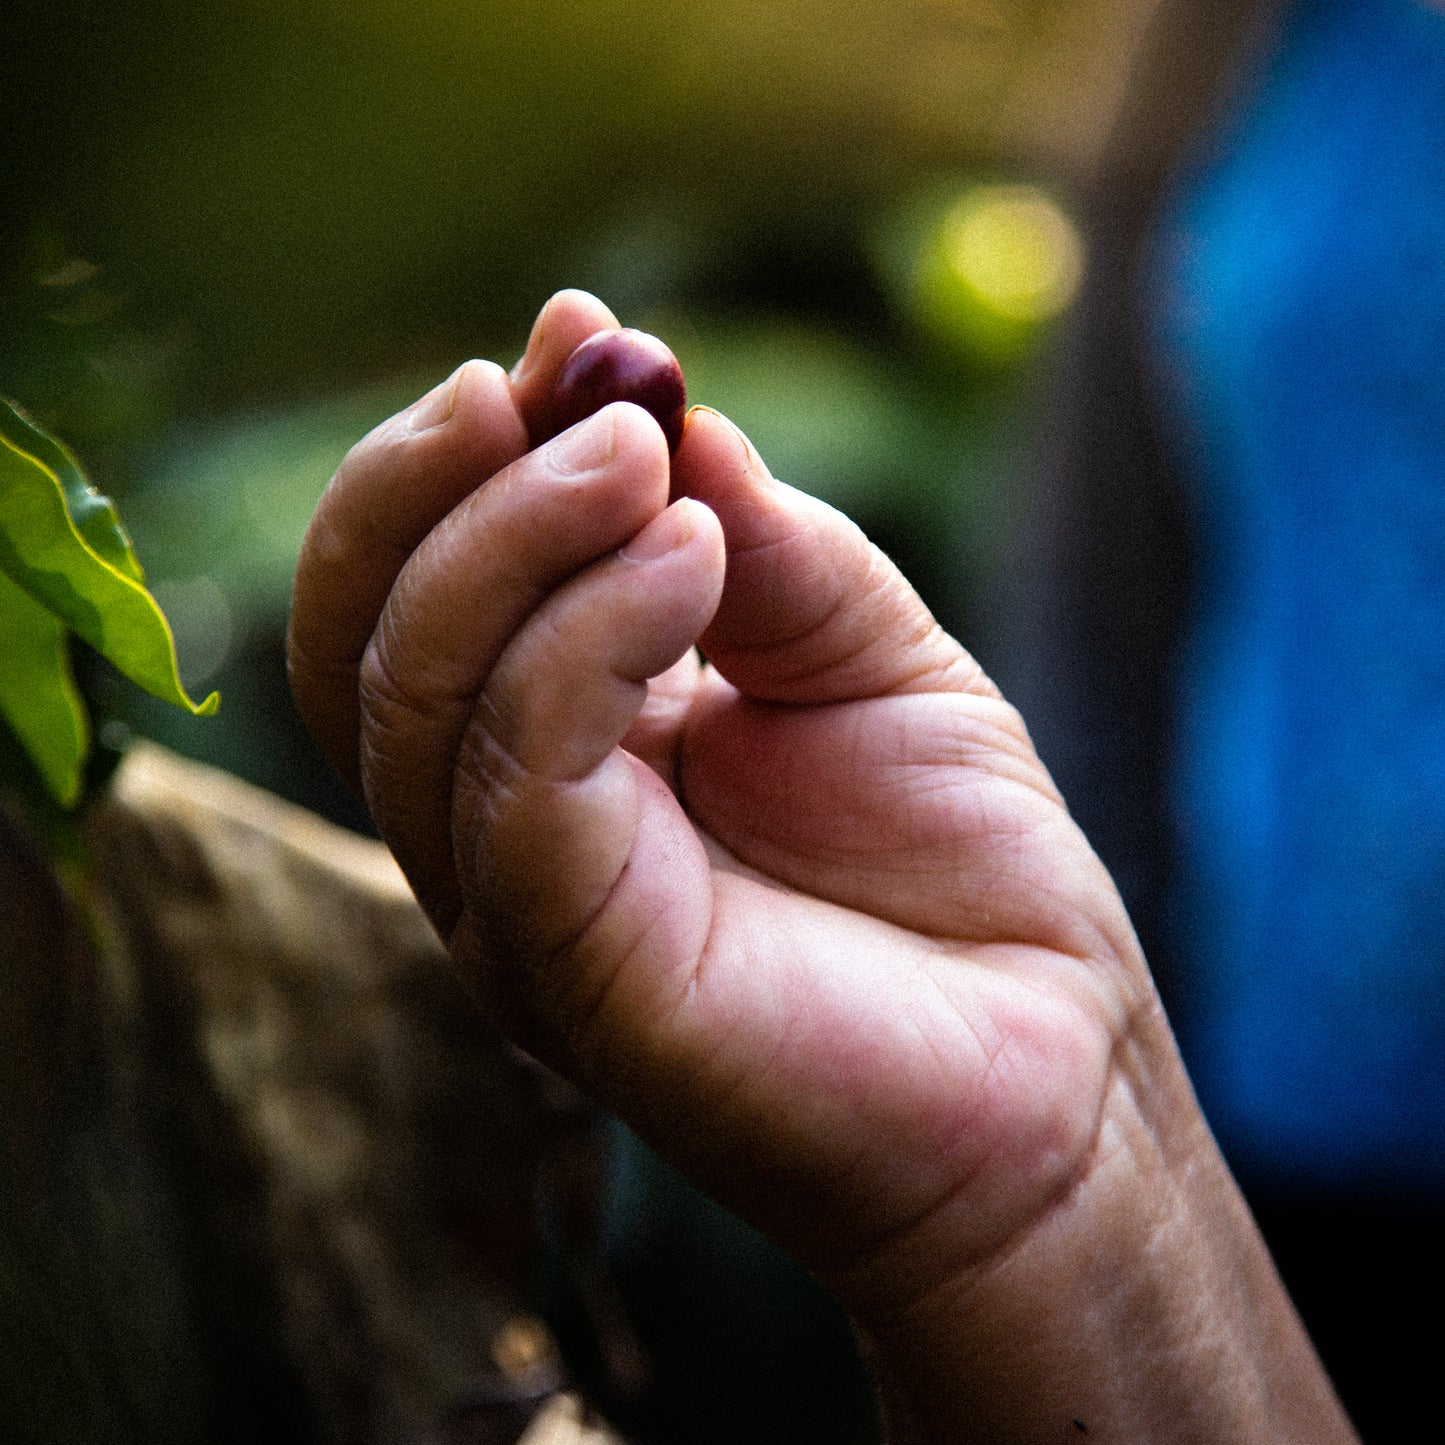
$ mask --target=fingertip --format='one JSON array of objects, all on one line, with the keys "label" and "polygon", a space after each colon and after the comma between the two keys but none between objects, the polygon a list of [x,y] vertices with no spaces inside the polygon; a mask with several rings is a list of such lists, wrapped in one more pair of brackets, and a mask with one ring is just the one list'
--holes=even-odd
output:
[{"label": "fingertip", "polygon": [[726,540],[721,521],[711,508],[698,499],[685,497],[674,502],[669,510],[680,509],[683,513],[688,531],[687,541],[709,554],[716,564],[719,589],[726,562]]},{"label": "fingertip", "polygon": [[528,438],[524,419],[510,377],[501,366],[491,360],[469,360],[456,372],[451,414],[448,420],[457,437],[458,443],[477,456],[487,458],[488,476],[497,469],[496,463],[513,460],[526,450]]},{"label": "fingertip", "polygon": [[619,320],[607,305],[593,293],[581,288],[562,288],[551,296],[543,309],[555,316],[564,316],[574,319],[585,319],[593,330],[620,325]]},{"label": "fingertip", "polygon": [[[618,450],[635,445],[651,451],[660,450],[663,458],[669,455],[665,436],[655,417],[642,406],[632,401],[618,400],[609,402],[593,413],[593,417],[610,416],[618,439]],[[587,424],[585,418],[580,425]]]},{"label": "fingertip", "polygon": [[451,377],[453,395],[452,414],[460,407],[492,404],[500,397],[511,398],[511,382],[507,372],[497,363],[491,360],[474,358],[463,363]]},{"label": "fingertip", "polygon": [[711,406],[699,404],[691,408],[689,414],[700,434],[718,444],[729,443],[740,455],[744,466],[760,475],[770,477],[771,473],[749,436],[735,421]]},{"label": "fingertip", "polygon": [[415,459],[426,458],[425,466],[435,468],[454,450],[465,450],[475,484],[526,450],[527,433],[508,373],[490,360],[472,359],[461,364],[445,380],[369,434],[349,453],[340,470],[342,474],[373,469],[380,457],[388,467],[397,465],[398,446]]},{"label": "fingertip", "polygon": [[604,472],[614,473],[615,485],[625,486],[630,495],[652,498],[654,507],[666,506],[669,478],[667,442],[658,425],[646,411],[632,403],[616,402],[601,408],[539,446],[533,454],[554,479],[571,483],[586,482]]},{"label": "fingertip", "polygon": [[468,363],[463,363],[443,381],[405,409],[397,419],[405,424],[408,432],[413,435],[445,425],[454,413],[457,395]]},{"label": "fingertip", "polygon": [[689,411],[682,442],[672,460],[671,496],[687,496],[704,503],[717,515],[726,536],[729,551],[745,551],[774,542],[794,532],[812,507],[818,506],[814,499],[775,479],[753,444],[734,422],[711,408],[700,406]]},{"label": "fingertip", "polygon": [[725,548],[721,523],[709,507],[693,498],[680,498],[665,509],[620,550],[619,555],[629,561],[638,562],[652,561],[695,544],[701,550],[717,553],[720,559]]},{"label": "fingertip", "polygon": [[710,407],[696,406],[689,410],[681,443],[672,458],[671,492],[674,497],[686,495],[705,502],[718,514],[731,542],[741,541],[756,521],[771,513],[792,489],[778,482],[747,435],[727,417]]},{"label": "fingertip", "polygon": [[741,472],[760,483],[772,480],[770,471],[746,434],[724,414],[706,405],[695,405],[687,411],[681,441],[673,459],[679,482],[720,472]]},{"label": "fingertip", "polygon": [[598,297],[580,289],[570,288],[557,291],[542,307],[532,328],[526,348],[511,372],[511,380],[529,400],[546,392],[564,361],[581,342],[597,331],[619,329],[620,321]]}]

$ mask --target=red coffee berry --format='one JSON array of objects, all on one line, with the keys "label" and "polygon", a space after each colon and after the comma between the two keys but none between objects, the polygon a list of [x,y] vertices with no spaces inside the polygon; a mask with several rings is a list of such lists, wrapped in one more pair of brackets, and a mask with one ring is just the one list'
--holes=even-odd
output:
[{"label": "red coffee berry", "polygon": [[671,452],[675,452],[681,440],[686,410],[686,388],[681,368],[669,348],[657,338],[634,328],[595,333],[572,351],[558,376],[550,415],[538,442],[545,440],[613,402],[626,401],[642,406],[658,421]]}]

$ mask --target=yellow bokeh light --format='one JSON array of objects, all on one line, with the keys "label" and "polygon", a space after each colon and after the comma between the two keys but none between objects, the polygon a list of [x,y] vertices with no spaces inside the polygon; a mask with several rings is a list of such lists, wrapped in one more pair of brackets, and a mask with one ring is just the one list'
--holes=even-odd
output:
[{"label": "yellow bokeh light", "polygon": [[956,202],[942,218],[937,235],[940,257],[954,276],[988,308],[1007,320],[1029,324],[1043,322],[1061,313],[1073,300],[1083,275],[1083,244],[1072,222],[1045,192],[1031,185],[993,184],[973,188]]}]

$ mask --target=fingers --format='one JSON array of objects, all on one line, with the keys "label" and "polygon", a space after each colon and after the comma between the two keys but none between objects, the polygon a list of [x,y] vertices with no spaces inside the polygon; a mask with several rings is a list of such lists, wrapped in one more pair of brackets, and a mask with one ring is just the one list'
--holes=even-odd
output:
[{"label": "fingers", "polygon": [[[674,460],[674,487],[706,502],[723,524],[728,546],[726,582],[719,609],[698,643],[716,670],[705,675],[689,713],[679,773],[690,810],[707,832],[750,866],[834,901],[924,932],[958,931],[961,871],[982,881],[985,896],[1008,849],[998,845],[1027,818],[1048,825],[1065,816],[1019,718],[963,648],[944,633],[896,567],[848,520],[825,504],[774,481],[740,433],[717,414],[695,410]],[[964,854],[964,819],[985,843],[977,858]],[[976,915],[988,917],[988,896]]]},{"label": "fingers", "polygon": [[[456,915],[460,902],[451,860],[453,769],[477,699],[514,635],[567,580],[638,537],[668,506],[668,460],[665,441],[655,423],[637,407],[617,403],[508,466],[461,503],[421,541],[395,581],[359,670],[362,786],[378,826],[444,934]],[[580,618],[594,647],[611,646],[601,634],[607,611]],[[581,711],[560,683],[560,716],[579,724]],[[666,632],[672,619],[662,610],[645,624]],[[625,675],[637,658],[610,653]],[[655,668],[666,668],[693,639],[689,637]],[[681,512],[686,519],[705,510]]]},{"label": "fingers", "polygon": [[[666,828],[691,834],[678,805],[642,764],[618,751],[646,699],[649,679],[665,672],[690,648],[715,609],[723,582],[724,542],[716,518],[701,504],[685,498],[665,510],[619,551],[601,560],[554,592],[517,633],[488,676],[461,750],[453,819],[463,894],[483,932],[495,928],[488,953],[511,962],[547,957],[591,925],[609,897],[623,916],[635,916],[639,889],[676,882],[665,868],[648,880],[645,867],[630,867],[644,809],[664,812]],[[594,938],[590,954],[604,969],[624,952]],[[631,888],[620,902],[613,891],[627,869]],[[625,936],[643,931],[643,924],[613,921]],[[679,845],[701,857],[701,845],[692,837]]]},{"label": "fingers", "polygon": [[721,521],[728,544],[727,582],[716,617],[700,641],[703,652],[725,678],[746,695],[762,701],[818,704],[905,692],[966,690],[995,695],[995,690],[965,651],[942,631],[907,580],[852,522],[825,503],[775,481],[742,433],[718,413],[694,407],[673,465],[673,491],[703,500]]},{"label": "fingers", "polygon": [[[511,381],[491,363],[471,362],[420,402],[370,435],[348,456],[318,508],[298,562],[289,645],[293,685],[302,715],[337,768],[359,786],[357,678],[370,633],[406,558],[436,524],[472,490],[525,451],[529,437],[543,426],[558,371],[581,339],[618,324],[604,304],[583,292],[566,291],[547,302]],[[707,503],[721,519],[729,539],[729,585],[704,647],[732,683],[761,700],[816,702],[905,690],[988,687],[971,660],[942,634],[906,582],[845,518],[813,499],[775,483],[742,435],[715,413],[695,408],[674,465],[674,494],[687,493]]]},{"label": "fingers", "polygon": [[287,655],[293,690],[303,718],[335,767],[359,790],[358,740],[359,736],[358,677],[361,660],[386,599],[407,558],[442,517],[485,480],[527,450],[527,432],[506,374],[491,362],[471,361],[417,403],[373,431],[349,453],[320,501],[303,543],[295,577]]},{"label": "fingers", "polygon": [[652,520],[617,552],[598,562],[554,592],[516,634],[488,676],[480,703],[492,740],[525,772],[552,782],[577,782],[595,769],[630,730],[646,699],[648,679],[668,671],[689,649],[714,612],[723,586],[724,546],[720,525],[708,509],[692,499],[681,499]]},{"label": "fingers", "polygon": [[[918,690],[994,690],[970,657],[940,630],[909,583],[851,522],[826,504],[774,481],[744,435],[716,412],[694,407],[673,465],[673,495],[690,495],[708,504],[722,522],[728,541],[728,583],[719,613],[704,640],[704,651],[733,684],[761,700],[819,702]],[[512,374],[520,406],[534,436],[545,426],[556,378],[574,348],[595,331],[616,328],[619,322],[601,302],[583,291],[565,291],[552,298],[539,317],[525,355]]]},{"label": "fingers", "polygon": [[298,559],[288,640],[288,665],[299,710],[333,765],[359,790],[357,676],[363,653],[391,587],[408,556],[435,525],[470,492],[528,449],[530,436],[538,432],[557,373],[576,345],[597,330],[617,327],[617,319],[601,302],[582,291],[563,291],[544,305],[512,380],[494,363],[472,360],[411,407],[374,430],[350,452],[318,505]]}]

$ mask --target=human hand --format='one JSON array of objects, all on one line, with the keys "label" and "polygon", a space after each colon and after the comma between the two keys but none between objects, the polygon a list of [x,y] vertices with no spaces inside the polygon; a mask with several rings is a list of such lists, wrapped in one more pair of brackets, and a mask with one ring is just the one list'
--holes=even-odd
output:
[{"label": "human hand", "polygon": [[[617,323],[593,299],[566,292],[550,304],[513,379],[477,362],[355,448],[317,511],[297,573],[292,672],[302,711],[341,770],[358,783],[419,897],[466,972],[526,1045],[618,1110],[672,1159],[828,1275],[883,1262],[916,1232],[968,1222],[960,1252],[982,1257],[1070,1188],[1092,1152],[1116,1054],[1153,994],[1118,897],[1036,759],[1020,720],[887,560],[838,512],[773,480],[741,434],[715,413],[695,409],[672,467],[655,423],[636,408],[615,405],[536,453],[526,444],[561,364],[581,337]],[[442,424],[414,429],[449,404]]]},{"label": "human hand", "polygon": [[[618,323],[593,297],[563,292],[546,307],[513,376],[476,361],[354,448],[318,507],[298,567],[289,647],[300,710],[335,764],[356,785],[453,956],[513,1037],[616,1111],[683,1171],[795,1253],[879,1336],[984,1278],[1084,1194],[1111,1200],[1141,1171],[1163,1174],[1209,1147],[1117,892],[1069,816],[1016,715],[890,563],[838,512],[773,480],[742,434],[715,412],[694,409],[672,462],[658,425],[638,408],[618,403],[532,451],[561,364],[585,336]],[[1159,1145],[1159,1116],[1185,1121],[1179,1139]],[[1005,1309],[988,1297],[976,1341]]]}]

